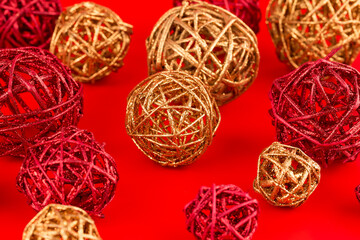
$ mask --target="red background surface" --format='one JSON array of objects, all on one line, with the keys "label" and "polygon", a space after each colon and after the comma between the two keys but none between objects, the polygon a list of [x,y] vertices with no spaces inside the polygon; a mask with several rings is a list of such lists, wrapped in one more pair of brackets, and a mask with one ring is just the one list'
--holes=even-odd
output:
[{"label": "red background surface", "polygon": [[[124,68],[93,85],[84,85],[84,115],[79,126],[93,132],[98,141],[106,143],[106,149],[117,161],[120,178],[115,198],[104,211],[105,219],[96,219],[98,230],[104,240],[116,239],[125,240],[179,240],[194,239],[186,229],[183,208],[196,194],[201,185],[222,184],[235,184],[259,200],[260,206],[259,226],[253,239],[299,240],[304,239],[360,239],[359,225],[360,221],[360,205],[355,198],[354,189],[360,182],[360,161],[343,165],[333,166],[322,170],[322,177],[319,186],[305,204],[295,209],[280,209],[267,204],[263,198],[252,190],[252,182],[256,175],[257,159],[260,152],[275,140],[275,133],[268,113],[269,105],[268,94],[272,81],[290,70],[278,60],[263,18],[258,39],[261,58],[259,75],[251,88],[235,101],[221,108],[222,121],[211,146],[203,156],[192,165],[175,169],[162,167],[148,159],[138,150],[126,133],[124,125],[126,102],[127,95],[136,84],[147,77],[145,41],[155,23],[172,5],[172,0],[102,1],[95,1],[112,9],[126,22],[134,25],[134,32],[129,52],[126,58]],[[22,160],[10,158],[0,158],[0,239],[21,239],[23,229],[36,213],[26,202],[25,197],[16,190],[15,181]],[[62,0],[64,7],[74,4],[73,0]],[[261,7],[264,17],[267,1],[261,1]],[[359,58],[353,66],[360,69]]]}]

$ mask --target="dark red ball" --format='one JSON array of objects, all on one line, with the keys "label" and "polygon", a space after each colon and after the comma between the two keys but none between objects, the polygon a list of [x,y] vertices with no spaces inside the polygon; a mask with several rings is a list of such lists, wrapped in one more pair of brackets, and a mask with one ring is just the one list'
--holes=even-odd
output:
[{"label": "dark red ball", "polygon": [[355,189],[355,193],[356,197],[360,203],[360,185],[358,185]]},{"label": "dark red ball", "polygon": [[6,48],[30,46],[34,46],[42,48],[48,48],[51,38],[53,32],[55,27],[56,21],[61,12],[62,8],[59,0],[0,0],[0,48]]},{"label": "dark red ball", "polygon": [[[239,18],[251,28],[254,32],[256,35],[259,31],[259,25],[261,18],[261,13],[259,5],[259,0],[201,0],[224,8],[235,15]],[[173,0],[173,2],[174,6],[178,6],[182,5],[183,0]]]},{"label": "dark red ball", "polygon": [[360,100],[359,87],[360,73],[352,67],[344,64],[330,61],[326,58],[313,62],[309,62],[288,74],[275,80],[270,91],[270,97],[272,108],[269,112],[273,118],[278,140],[282,143],[300,148],[311,158],[324,166],[336,161],[343,163],[355,160],[360,151]]},{"label": "dark red ball", "polygon": [[82,86],[78,83],[74,81],[68,68],[63,65],[56,57],[47,51],[39,48],[27,47],[28,48],[6,49],[0,49],[0,149],[0,156],[7,155],[24,156],[27,147],[33,144],[39,138],[53,134],[62,127],[77,124],[82,114]]},{"label": "dark red ball", "polygon": [[102,211],[109,203],[113,199],[118,179],[118,174],[115,161],[94,138],[93,134],[85,130],[80,130],[73,126],[62,130],[50,137],[41,139],[38,143],[29,148],[17,178],[17,186],[20,192],[24,193],[32,207],[38,211],[50,203],[57,203],[65,205],[73,205],[81,208],[93,215],[100,216]]},{"label": "dark red ball", "polygon": [[238,187],[234,185],[221,185],[217,186],[213,185],[212,187],[201,187],[196,198],[186,205],[184,210],[186,215],[186,219],[187,229],[198,239],[214,240],[221,239],[251,239],[258,225],[257,218],[258,218],[259,208],[257,200],[252,198]]}]

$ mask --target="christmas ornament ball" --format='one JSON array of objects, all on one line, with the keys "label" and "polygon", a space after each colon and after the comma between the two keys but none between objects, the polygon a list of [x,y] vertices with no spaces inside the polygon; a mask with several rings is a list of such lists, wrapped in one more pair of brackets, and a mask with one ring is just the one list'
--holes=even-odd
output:
[{"label": "christmas ornament ball", "polygon": [[358,185],[355,189],[355,194],[358,201],[360,202],[360,185]]},{"label": "christmas ornament ball", "polygon": [[94,82],[108,75],[123,66],[123,61],[128,51],[130,42],[130,36],[132,33],[132,26],[122,21],[118,15],[108,8],[91,2],[82,2],[69,7],[62,12],[57,22],[51,42],[50,51],[54,54],[66,65],[70,67],[75,80],[82,82]]},{"label": "christmas ornament ball", "polygon": [[304,151],[311,158],[323,166],[336,162],[344,163],[345,162],[354,161],[360,151],[360,147],[359,143],[360,139],[360,93],[359,85],[360,73],[351,66],[327,60],[331,55],[325,59],[321,59],[314,62],[310,62],[305,64],[288,74],[275,80],[273,83],[270,93],[271,108],[270,113],[273,119],[273,123],[276,129],[277,139],[281,143],[297,147]]},{"label": "christmas ornament ball", "polygon": [[184,1],[182,6],[172,8],[161,17],[154,27],[151,34],[147,40],[146,44],[148,56],[148,70],[150,75],[165,70],[180,70],[185,71],[194,76],[199,78],[210,87],[210,91],[219,106],[227,103],[235,99],[247,90],[253,82],[257,75],[259,63],[259,54],[256,35],[246,24],[233,14],[222,8],[205,2],[199,1],[194,4],[189,4],[193,1]]},{"label": "christmas ornament ball", "polygon": [[254,190],[263,195],[266,200],[273,205],[283,207],[297,207],[304,203],[316,188],[320,180],[320,166],[303,152],[300,149],[282,144],[275,141],[273,144],[262,152],[259,157],[258,164],[257,176],[254,182]]},{"label": "christmas ornament ball", "polygon": [[194,234],[196,239],[207,239],[211,240],[224,239],[252,239],[258,225],[259,206],[257,200],[251,198],[248,194],[238,187],[234,185],[214,185],[211,187],[202,186],[195,199],[188,203],[185,207],[186,223],[188,231]]},{"label": "christmas ornament ball", "polygon": [[59,0],[36,0],[38,1],[30,0],[3,0],[0,4],[0,48],[13,48],[31,46],[39,47],[45,49],[49,47],[51,37],[55,27],[56,21],[61,12],[62,8]]},{"label": "christmas ornament ball", "polygon": [[71,76],[69,69],[62,64],[56,57],[47,51],[39,48],[31,47],[0,50],[0,85],[1,91],[0,96],[0,123],[1,127],[0,134],[0,156],[7,155],[24,156],[27,147],[31,146],[39,138],[53,134],[61,128],[71,125],[76,125],[82,115],[82,87],[79,83],[75,82]]},{"label": "christmas ornament ball", "polygon": [[127,132],[139,149],[148,157],[164,166],[177,166],[190,164],[203,154],[212,141],[213,136],[217,128],[220,121],[220,113],[214,100],[211,96],[207,88],[199,79],[181,71],[165,71],[150,76],[135,87],[128,96],[128,100],[126,112],[126,128]]},{"label": "christmas ornament ball", "polygon": [[36,144],[29,148],[17,178],[17,184],[18,190],[24,194],[33,208],[38,211],[50,203],[57,203],[67,205],[71,205],[79,207],[91,214],[97,216],[102,216],[101,212],[107,206],[114,196],[115,191],[118,180],[118,174],[115,161],[94,138],[93,134],[85,130],[81,130],[73,126],[63,129],[50,137],[39,140]]},{"label": "christmas ornament ball", "polygon": [[[259,25],[261,18],[261,11],[259,5],[259,1],[257,0],[201,0],[218,6],[224,8],[235,15],[239,18],[251,28],[254,32],[256,35],[259,31]],[[184,0],[173,0],[174,7],[175,6],[181,6],[183,1]],[[194,1],[192,2],[196,2],[198,1]]]},{"label": "christmas ornament ball", "polygon": [[321,58],[325,58],[331,51],[342,46],[342,47],[332,58],[332,60],[350,65],[358,55],[360,48],[360,1],[334,0],[312,1],[308,0],[298,1],[271,0],[268,5],[266,15],[266,21],[270,34],[275,45],[277,54],[280,60],[295,68],[309,61],[314,61]]},{"label": "christmas ornament ball", "polygon": [[38,240],[42,239],[61,240],[71,239],[76,240],[101,240],[101,238],[96,227],[94,220],[83,210],[77,207],[57,204],[49,204],[40,211],[27,225],[24,230],[22,240]]}]

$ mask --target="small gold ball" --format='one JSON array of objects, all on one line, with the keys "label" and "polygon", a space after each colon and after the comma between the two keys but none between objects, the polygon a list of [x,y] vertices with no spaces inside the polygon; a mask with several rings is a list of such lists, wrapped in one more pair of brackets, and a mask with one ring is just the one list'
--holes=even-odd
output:
[{"label": "small gold ball", "polygon": [[128,51],[130,42],[130,36],[132,33],[132,26],[122,21],[118,15],[111,10],[100,5],[90,2],[83,2],[75,5],[68,8],[60,15],[51,41],[50,50],[56,56],[66,65],[71,69],[74,79],[81,82],[94,82],[108,75],[112,72],[122,67],[124,58]]},{"label": "small gold ball", "polygon": [[93,220],[85,211],[79,208],[71,206],[56,204],[50,204],[41,210],[28,224],[25,228],[22,240],[44,240],[42,239],[61,240],[69,239],[76,240],[88,239],[91,240],[101,240],[100,236]]},{"label": "small gold ball", "polygon": [[257,176],[254,182],[254,190],[263,195],[266,200],[273,205],[283,207],[296,207],[302,204],[313,192],[319,183],[320,179],[320,166],[303,152],[303,151],[295,147],[288,146],[277,142],[274,142],[273,144],[262,152],[259,157],[258,164]]}]

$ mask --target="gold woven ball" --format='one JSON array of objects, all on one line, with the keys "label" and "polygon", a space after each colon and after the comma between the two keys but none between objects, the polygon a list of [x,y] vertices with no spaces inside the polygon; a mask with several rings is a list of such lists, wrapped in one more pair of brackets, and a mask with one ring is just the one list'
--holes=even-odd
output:
[{"label": "gold woven ball", "polygon": [[182,6],[173,8],[163,15],[156,24],[151,34],[146,43],[148,55],[148,70],[150,74],[165,70],[181,70],[186,71],[192,75],[199,78],[209,86],[212,94],[219,106],[233,100],[247,90],[257,76],[259,63],[259,54],[256,35],[249,27],[233,14],[222,8],[202,1],[188,1],[184,0]]},{"label": "gold woven ball", "polygon": [[220,122],[220,113],[215,102],[204,83],[199,79],[181,71],[165,71],[149,77],[136,86],[129,94],[126,113],[126,126],[127,132],[140,150],[148,157],[164,166],[171,166],[173,167],[190,164],[200,156],[212,142],[213,136]]},{"label": "gold woven ball", "polygon": [[263,195],[266,200],[273,205],[283,207],[296,207],[300,205],[310,196],[317,186],[320,180],[320,166],[303,152],[300,149],[275,142],[273,144],[262,152],[259,157],[258,164],[257,176],[254,182],[254,190]]},{"label": "gold woven ball", "polygon": [[22,240],[93,240],[101,240],[93,219],[83,210],[77,207],[55,204],[50,204],[41,210],[28,224],[25,228]]},{"label": "gold woven ball", "polygon": [[280,60],[296,68],[306,62],[324,58],[333,50],[340,47],[342,48],[330,59],[342,63],[350,64],[354,61],[358,54],[360,49],[360,1],[354,0],[304,0],[298,1],[276,0],[270,0],[267,10],[266,17],[266,22]]},{"label": "gold woven ball", "polygon": [[94,82],[108,75],[112,72],[122,67],[124,58],[128,51],[130,42],[130,36],[132,33],[132,26],[122,21],[118,15],[111,10],[107,8],[91,2],[83,2],[74,5],[66,9],[60,16],[57,22],[50,45],[50,51],[60,59],[65,65],[69,66],[72,72],[74,79],[81,82]]}]

